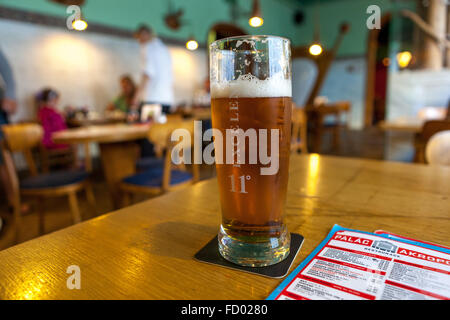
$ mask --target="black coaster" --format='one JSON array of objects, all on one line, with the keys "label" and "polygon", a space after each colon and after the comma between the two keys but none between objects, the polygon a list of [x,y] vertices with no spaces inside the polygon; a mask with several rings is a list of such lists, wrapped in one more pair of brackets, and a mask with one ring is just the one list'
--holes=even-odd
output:
[{"label": "black coaster", "polygon": [[287,258],[281,262],[274,265],[263,267],[248,267],[235,264],[223,258],[219,253],[217,236],[215,237],[194,256],[196,260],[207,263],[213,264],[254,274],[256,274],[272,278],[282,278],[287,275],[288,272],[303,243],[304,239],[302,235],[294,233],[291,233],[291,237],[290,252]]}]

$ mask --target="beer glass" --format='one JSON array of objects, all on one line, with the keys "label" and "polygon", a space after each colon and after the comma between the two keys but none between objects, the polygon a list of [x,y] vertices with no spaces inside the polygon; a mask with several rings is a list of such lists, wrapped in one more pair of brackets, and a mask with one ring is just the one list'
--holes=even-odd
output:
[{"label": "beer glass", "polygon": [[258,267],[276,264],[288,256],[290,247],[290,235],[283,220],[288,178],[291,126],[291,72],[290,43],[288,39],[272,36],[241,36],[226,38],[213,42],[210,47],[210,75],[212,118],[213,130],[220,131],[222,138],[218,140],[218,131],[214,138],[214,143],[222,216],[222,221],[218,237],[220,254],[226,259],[236,264],[247,266]]}]

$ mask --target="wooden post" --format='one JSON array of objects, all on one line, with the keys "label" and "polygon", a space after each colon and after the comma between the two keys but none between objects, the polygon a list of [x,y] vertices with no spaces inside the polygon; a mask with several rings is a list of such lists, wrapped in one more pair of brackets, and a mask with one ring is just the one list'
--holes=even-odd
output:
[{"label": "wooden post", "polygon": [[[449,68],[450,68],[450,47],[447,47],[446,52],[446,67]],[[450,9],[448,9],[447,12],[447,34],[450,34]],[[450,114],[449,115],[450,117]]]},{"label": "wooden post", "polygon": [[[428,10],[427,21],[430,26],[435,34],[440,38],[445,38],[446,30],[446,21],[447,15],[446,0],[430,0]],[[424,68],[434,70],[438,70],[442,69],[443,65],[443,47],[436,40],[429,37],[425,37],[424,54]]]}]

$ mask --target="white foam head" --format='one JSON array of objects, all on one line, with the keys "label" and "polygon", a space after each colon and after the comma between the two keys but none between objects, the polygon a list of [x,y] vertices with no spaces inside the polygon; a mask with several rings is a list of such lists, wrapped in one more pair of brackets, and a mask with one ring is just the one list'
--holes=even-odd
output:
[{"label": "white foam head", "polygon": [[286,79],[279,73],[266,80],[261,80],[249,74],[241,76],[238,79],[224,82],[211,82],[211,98],[228,98],[251,97],[291,97],[292,93],[291,80]]}]

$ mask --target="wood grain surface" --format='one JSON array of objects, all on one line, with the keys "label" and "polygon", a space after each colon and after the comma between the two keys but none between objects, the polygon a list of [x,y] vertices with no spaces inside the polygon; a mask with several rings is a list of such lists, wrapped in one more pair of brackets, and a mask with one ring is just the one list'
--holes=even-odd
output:
[{"label": "wood grain surface", "polygon": [[[162,196],[85,222],[24,243],[0,252],[0,299],[265,299],[281,280],[267,278],[198,262],[193,259],[194,254],[217,233],[220,219],[217,180],[208,180],[191,187]],[[406,236],[450,246],[450,169],[411,164],[319,156],[313,154],[308,156],[295,155],[291,157],[290,177],[286,211],[286,221],[290,231],[302,234],[306,240],[294,263],[294,268],[318,245],[335,223],[351,228],[368,231],[382,229]],[[66,286],[69,265],[78,265],[81,270],[81,290],[69,290]]]}]

